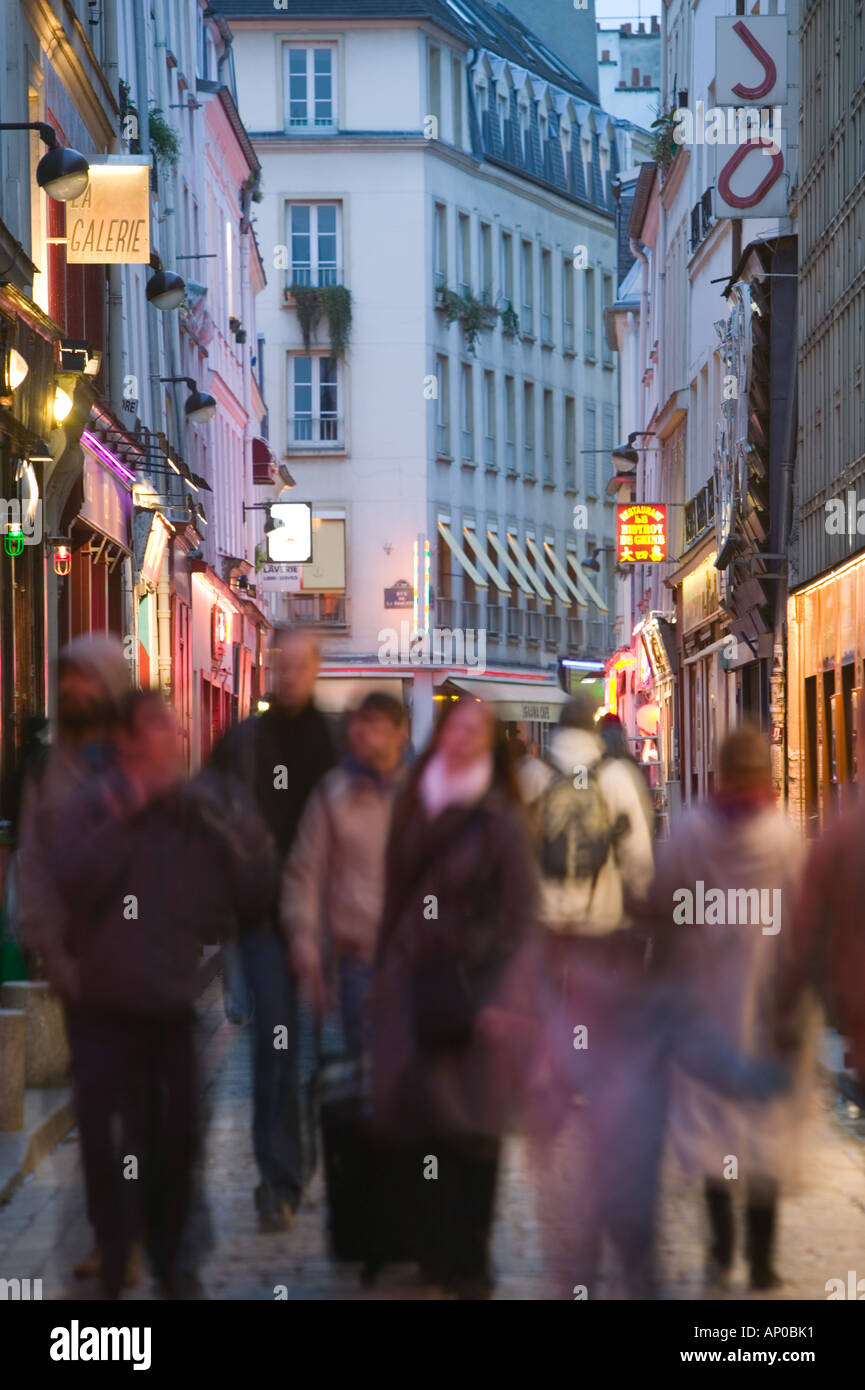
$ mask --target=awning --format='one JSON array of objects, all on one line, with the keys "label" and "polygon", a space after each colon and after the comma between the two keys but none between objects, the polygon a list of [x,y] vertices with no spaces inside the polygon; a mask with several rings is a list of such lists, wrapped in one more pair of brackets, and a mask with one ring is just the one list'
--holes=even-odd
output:
[{"label": "awning", "polygon": [[486,570],[500,591],[510,595],[510,586],[490,560],[486,550],[472,528],[464,527],[463,533],[481,564]]},{"label": "awning", "polygon": [[314,698],[317,707],[327,713],[342,713],[359,705],[363,698],[373,692],[386,693],[403,703],[403,687],[402,678],[389,678],[367,677],[361,674],[354,677],[327,677],[320,674],[316,683]]},{"label": "awning", "polygon": [[551,543],[545,542],[545,550],[554,567],[573,594],[576,601],[581,607],[588,607],[588,602],[557,556]]},{"label": "awning", "polygon": [[571,603],[571,598],[566,588],[562,586],[548,564],[544,553],[531,537],[527,537],[527,547],[547,580],[557,595],[569,607]]},{"label": "awning", "polygon": [[552,598],[542,583],[520,544],[513,533],[508,531],[508,540],[518,559],[522,565],[529,579],[537,593],[544,602],[552,602]]},{"label": "awning", "polygon": [[506,569],[512,576],[524,593],[532,595],[532,588],[521,571],[515,564],[508,553],[506,548],[502,545],[495,532],[488,531],[488,536],[491,543]]},{"label": "awning", "polygon": [[557,685],[547,684],[532,686],[520,683],[508,683],[493,681],[478,681],[451,677],[449,682],[471,697],[485,700],[494,705],[499,719],[508,722],[525,722],[557,723],[561,706],[571,698]]},{"label": "awning", "polygon": [[578,582],[587,592],[602,613],[608,613],[608,607],[592,583],[587,577],[574,552],[568,551],[567,558],[576,576]]},{"label": "awning", "polygon": [[489,585],[487,580],[474,565],[453,535],[449,527],[444,522],[438,521],[438,528],[452,552],[462,567],[478,588],[488,589]]},{"label": "awning", "polygon": [[252,445],[253,485],[269,485],[275,482],[278,470],[278,463],[267,440],[260,437],[253,437]]}]

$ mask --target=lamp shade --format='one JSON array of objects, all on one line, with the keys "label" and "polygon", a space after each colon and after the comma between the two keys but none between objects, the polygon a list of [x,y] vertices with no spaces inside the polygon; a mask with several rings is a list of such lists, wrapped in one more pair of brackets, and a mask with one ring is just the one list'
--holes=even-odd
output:
[{"label": "lamp shade", "polygon": [[217,405],[215,398],[208,393],[201,392],[196,389],[191,392],[185,404],[185,414],[187,421],[197,423],[205,423],[211,420],[215,414]]},{"label": "lamp shade", "polygon": [[43,188],[48,196],[60,201],[69,201],[80,197],[89,185],[90,167],[86,158],[76,150],[56,145],[45,153],[37,166],[36,175],[38,185]]},{"label": "lamp shade", "polygon": [[169,311],[180,306],[186,294],[186,284],[182,277],[173,272],[160,269],[148,280],[146,288],[146,298],[156,308],[163,311]]},{"label": "lamp shade", "polygon": [[28,458],[30,463],[36,463],[45,464],[53,462],[53,457],[49,446],[44,439],[38,438],[28,451]]}]

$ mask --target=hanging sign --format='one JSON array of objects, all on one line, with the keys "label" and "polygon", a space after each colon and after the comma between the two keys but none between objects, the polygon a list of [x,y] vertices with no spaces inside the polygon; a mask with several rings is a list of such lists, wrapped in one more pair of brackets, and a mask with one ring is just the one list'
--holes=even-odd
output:
[{"label": "hanging sign", "polygon": [[661,504],[619,504],[617,508],[617,559],[619,563],[640,562],[659,562],[666,559],[667,549],[666,507]]},{"label": "hanging sign", "polygon": [[66,256],[68,264],[149,264],[151,255],[149,213],[150,164],[128,163],[91,164],[89,184],[81,197],[66,203]]},{"label": "hanging sign", "polygon": [[[716,26],[715,99],[722,117],[726,114],[727,140],[717,140],[713,210],[715,218],[759,218],[785,216],[788,210],[787,143],[786,127],[788,96],[787,72],[788,18],[783,15],[717,17]],[[706,143],[710,143],[707,126]]]}]

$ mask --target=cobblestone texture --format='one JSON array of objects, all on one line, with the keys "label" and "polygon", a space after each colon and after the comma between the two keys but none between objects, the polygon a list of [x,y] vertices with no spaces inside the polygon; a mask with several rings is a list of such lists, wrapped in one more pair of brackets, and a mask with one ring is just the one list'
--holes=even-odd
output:
[{"label": "cobblestone texture", "polygon": [[[200,1021],[210,1109],[205,1184],[212,1247],[203,1269],[206,1294],[213,1299],[249,1300],[274,1299],[277,1286],[286,1286],[288,1299],[407,1299],[435,1297],[410,1266],[385,1269],[372,1289],[361,1288],[357,1267],[336,1264],[328,1254],[325,1227],[326,1214],[321,1173],[316,1173],[290,1234],[259,1235],[252,1195],[257,1178],[250,1140],[249,1031],[225,1022],[217,984],[206,995]],[[748,1295],[744,1262],[738,1261],[727,1298],[826,1299],[826,1280],[846,1277],[850,1269],[865,1277],[865,1132],[827,1092],[821,1097],[814,1122],[805,1182],[782,1205],[777,1265],[785,1280],[783,1288],[769,1295]],[[95,1281],[75,1281],[71,1266],[90,1248],[90,1233],[85,1214],[77,1137],[74,1133],[46,1158],[0,1211],[0,1278],[42,1278],[44,1299],[96,1297]],[[528,1147],[514,1140],[506,1148],[500,1186],[494,1252],[499,1300],[537,1300],[557,1296],[545,1271],[545,1258],[559,1236],[567,1241],[567,1221],[554,1231],[539,1224]],[[665,1174],[659,1241],[665,1297],[679,1300],[710,1296],[702,1284],[703,1248],[702,1213],[697,1186],[685,1182],[670,1163]],[[608,1260],[598,1287],[588,1297],[614,1298],[622,1294],[613,1259]],[[123,1296],[128,1299],[151,1299],[149,1280]],[[576,1144],[584,1117],[576,1109],[572,1121]],[[308,1033],[304,1057],[310,1057]]]}]

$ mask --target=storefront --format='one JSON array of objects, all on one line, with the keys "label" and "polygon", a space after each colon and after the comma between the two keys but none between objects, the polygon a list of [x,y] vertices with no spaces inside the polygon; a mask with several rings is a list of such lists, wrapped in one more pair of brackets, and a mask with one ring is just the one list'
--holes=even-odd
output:
[{"label": "storefront", "polygon": [[725,614],[720,604],[715,550],[695,559],[686,573],[673,576],[678,584],[677,624],[680,634],[679,657],[681,697],[682,800],[687,804],[710,796],[716,785],[718,744],[726,728],[735,721],[735,688],[722,660],[722,651],[729,648],[729,637],[725,633]]},{"label": "storefront", "polygon": [[130,632],[131,534],[131,490],[135,475],[90,432],[85,431],[80,440],[84,458],[79,488],[74,490],[70,505],[74,515],[68,519],[69,574],[61,575],[58,596],[58,633],[61,646],[78,635],[98,631],[112,631],[122,638]]},{"label": "storefront", "polygon": [[859,556],[789,597],[787,609],[788,633],[788,781],[790,814],[808,837],[816,835],[831,813],[852,803],[861,777],[862,751],[858,744],[859,720],[865,676],[865,555]]}]

